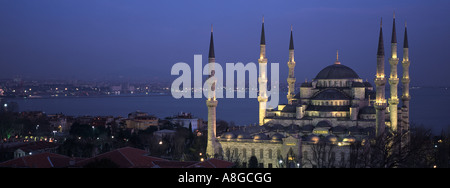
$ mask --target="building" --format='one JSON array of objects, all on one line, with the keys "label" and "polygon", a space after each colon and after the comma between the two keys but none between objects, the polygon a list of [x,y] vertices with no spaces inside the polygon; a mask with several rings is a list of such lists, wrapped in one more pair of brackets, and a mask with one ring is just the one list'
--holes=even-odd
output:
[{"label": "building", "polygon": [[59,133],[64,133],[69,131],[71,126],[74,123],[70,120],[74,118],[70,117],[69,117],[62,114],[54,114],[52,115],[47,115],[48,119],[49,119],[50,127],[52,127],[54,131],[56,131]]},{"label": "building", "polygon": [[135,112],[128,114],[128,119],[125,120],[126,126],[126,128],[131,129],[144,130],[150,127],[158,127],[158,125],[159,119],[156,117],[143,112]]},{"label": "building", "polygon": [[42,153],[41,153],[34,155],[29,155],[14,159],[3,162],[0,163],[0,167],[5,168],[65,168],[74,165],[77,159],[58,154],[46,152]]},{"label": "building", "polygon": [[[59,145],[53,142],[41,141],[30,141],[26,140],[25,142],[20,142],[4,143],[0,144],[0,152],[1,156],[0,160],[5,160],[14,159],[22,157],[27,156],[43,153],[55,153]],[[33,137],[34,140],[38,137]],[[31,137],[30,140],[32,140]]]},{"label": "building", "polygon": [[[387,82],[384,71],[385,58],[381,23],[377,55],[377,68],[375,82],[375,89],[368,81],[364,81],[355,71],[340,61],[338,52],[335,62],[319,71],[315,78],[301,84],[299,93],[295,94],[295,81],[294,68],[296,64],[294,57],[293,31],[291,26],[288,67],[289,73],[287,80],[289,87],[287,96],[288,104],[280,104],[277,109],[265,109],[267,100],[265,93],[267,81],[266,71],[260,71],[259,76],[266,79],[259,79],[260,88],[258,100],[259,104],[259,126],[248,126],[242,129],[230,131],[213,138],[208,136],[217,143],[214,147],[219,148],[213,156],[208,153],[210,157],[219,156],[226,160],[240,162],[244,167],[252,156],[257,157],[259,166],[267,168],[278,167],[349,167],[351,144],[366,145],[372,139],[387,132],[407,133],[409,129],[409,63],[407,34],[405,25],[402,86],[403,85],[402,106],[398,108],[399,100],[397,90],[399,79],[397,75],[397,65],[399,61],[397,54],[397,44],[394,14],[391,45],[390,72],[389,82],[390,88],[390,97],[387,101],[385,94],[385,86]],[[264,70],[267,62],[265,47],[264,21],[263,20],[261,36],[260,70]],[[209,121],[214,118],[207,117]]]},{"label": "building", "polygon": [[201,128],[202,124],[202,119],[193,117],[191,113],[187,113],[181,112],[181,113],[175,116],[170,119],[170,122],[176,125],[179,125],[186,128],[192,128],[192,131],[194,131]]}]

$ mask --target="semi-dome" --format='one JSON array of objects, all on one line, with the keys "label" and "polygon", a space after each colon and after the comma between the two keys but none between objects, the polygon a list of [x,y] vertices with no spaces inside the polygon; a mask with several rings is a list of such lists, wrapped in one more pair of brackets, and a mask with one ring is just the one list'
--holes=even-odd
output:
[{"label": "semi-dome", "polygon": [[231,132],[227,132],[223,134],[223,137],[227,139],[234,139],[235,137],[235,135]]},{"label": "semi-dome", "polygon": [[308,142],[317,143],[318,143],[320,139],[319,136],[315,135],[316,134],[312,134],[308,136],[307,139]]},{"label": "semi-dome", "polygon": [[254,140],[267,140],[267,135],[263,133],[260,133],[254,136]]},{"label": "semi-dome", "polygon": [[248,139],[252,137],[247,133],[241,133],[237,135],[237,139]]},{"label": "semi-dome", "polygon": [[274,133],[276,134],[272,135],[272,138],[271,136],[272,141],[281,141],[282,139],[283,137],[284,139],[284,136],[278,133]]},{"label": "semi-dome", "polygon": [[319,92],[314,96],[311,98],[314,100],[348,100],[352,98],[343,92],[333,88],[327,88],[329,89],[325,89]]},{"label": "semi-dome", "polygon": [[349,143],[353,143],[357,140],[356,139],[354,136],[350,135],[346,136],[343,140],[345,142]]},{"label": "semi-dome", "polygon": [[314,127],[313,125],[309,124],[307,125],[305,125],[301,127],[301,131],[304,133],[311,133],[313,131]]},{"label": "semi-dome", "polygon": [[332,127],[331,123],[325,120],[321,121],[315,126],[318,127]]},{"label": "semi-dome", "polygon": [[337,142],[338,140],[337,136],[333,135],[328,135],[326,138],[327,141],[333,143]]},{"label": "semi-dome", "polygon": [[346,128],[340,125],[336,126],[331,128],[331,132],[334,134],[342,134],[346,133]]},{"label": "semi-dome", "polygon": [[358,79],[360,78],[355,71],[354,71],[350,68],[344,65],[340,64],[334,64],[329,66],[328,66],[323,69],[319,72],[315,78],[316,79]]}]

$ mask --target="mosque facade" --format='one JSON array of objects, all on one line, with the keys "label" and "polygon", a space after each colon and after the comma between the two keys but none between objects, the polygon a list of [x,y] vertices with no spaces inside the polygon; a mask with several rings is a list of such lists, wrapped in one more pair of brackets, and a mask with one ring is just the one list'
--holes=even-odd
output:
[{"label": "mosque facade", "polygon": [[[385,60],[384,51],[384,43],[381,24],[378,44],[376,74],[374,81],[375,86],[359,77],[356,72],[339,60],[338,51],[336,55],[336,60],[328,66],[324,68],[310,81],[306,81],[301,84],[299,93],[295,93],[295,85],[296,81],[294,70],[296,63],[294,59],[294,47],[292,26],[290,36],[288,69],[288,104],[281,104],[275,109],[266,109],[267,95],[266,96],[267,80],[266,70],[267,62],[265,45],[264,20],[262,25],[259,63],[260,67],[259,82],[259,125],[249,126],[231,130],[220,135],[215,135],[215,123],[209,121],[215,119],[216,99],[208,99],[208,136],[207,154],[211,157],[221,157],[226,160],[237,162],[244,166],[248,165],[249,158],[254,155],[257,159],[260,167],[268,168],[287,167],[350,167],[352,148],[355,144],[364,145],[387,130],[404,133],[409,131],[409,55],[406,25],[405,25],[402,66],[403,74],[401,79],[397,77],[397,68],[399,61],[397,54],[397,41],[394,14],[391,44],[391,52],[389,60],[390,70],[389,79],[385,75],[384,65]],[[211,31],[210,61],[214,61],[214,50]],[[390,98],[386,99],[385,88],[388,82],[390,89]],[[397,88],[401,81],[402,96],[398,96]]]}]

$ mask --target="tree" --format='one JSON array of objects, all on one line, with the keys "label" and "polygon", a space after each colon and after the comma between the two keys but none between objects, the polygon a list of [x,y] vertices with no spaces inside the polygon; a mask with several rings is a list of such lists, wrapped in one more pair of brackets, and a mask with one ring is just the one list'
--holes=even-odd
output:
[{"label": "tree", "polygon": [[306,163],[307,162],[312,166],[314,166],[320,168],[330,168],[335,167],[336,163],[335,158],[335,152],[334,150],[337,144],[329,143],[326,141],[322,141],[322,138],[319,142],[310,144],[309,146],[311,154],[313,155],[307,158],[306,159]]},{"label": "tree", "polygon": [[17,130],[17,126],[13,126],[15,125],[15,118],[13,113],[9,113],[3,112],[5,113],[0,113],[0,138],[4,138],[8,139],[16,133],[20,132]]},{"label": "tree", "polygon": [[70,129],[69,134],[76,137],[86,138],[93,137],[94,135],[94,131],[90,125],[86,124],[81,124],[77,122],[75,123],[73,123]]},{"label": "tree", "polygon": [[369,139],[366,143],[357,142],[351,145],[350,146],[350,154],[349,167],[356,168],[387,168],[410,167],[431,167],[434,160],[431,135],[431,131],[420,127],[412,127],[410,131],[401,133],[389,130],[376,137]]},{"label": "tree", "polygon": [[251,156],[248,162],[248,168],[256,168],[260,167],[258,165],[258,161],[256,156]]},{"label": "tree", "polygon": [[83,157],[87,158],[92,157],[93,152],[95,147],[92,140],[90,139],[85,139],[81,140],[77,138],[67,138],[58,148],[59,153],[67,156],[76,157]]}]

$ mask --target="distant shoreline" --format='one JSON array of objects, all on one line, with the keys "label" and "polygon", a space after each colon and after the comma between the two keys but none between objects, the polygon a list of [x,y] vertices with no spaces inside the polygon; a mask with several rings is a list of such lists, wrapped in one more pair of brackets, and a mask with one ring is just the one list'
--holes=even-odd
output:
[{"label": "distant shoreline", "polygon": [[66,98],[64,99],[71,98],[98,98],[117,97],[139,97],[158,96],[169,96],[172,94],[168,93],[151,93],[147,94],[133,94],[113,95],[102,95],[82,96],[40,96],[24,97],[14,96],[16,97],[8,96],[4,97],[4,99],[8,99],[19,100],[23,99],[24,100],[43,99],[57,99]]}]

